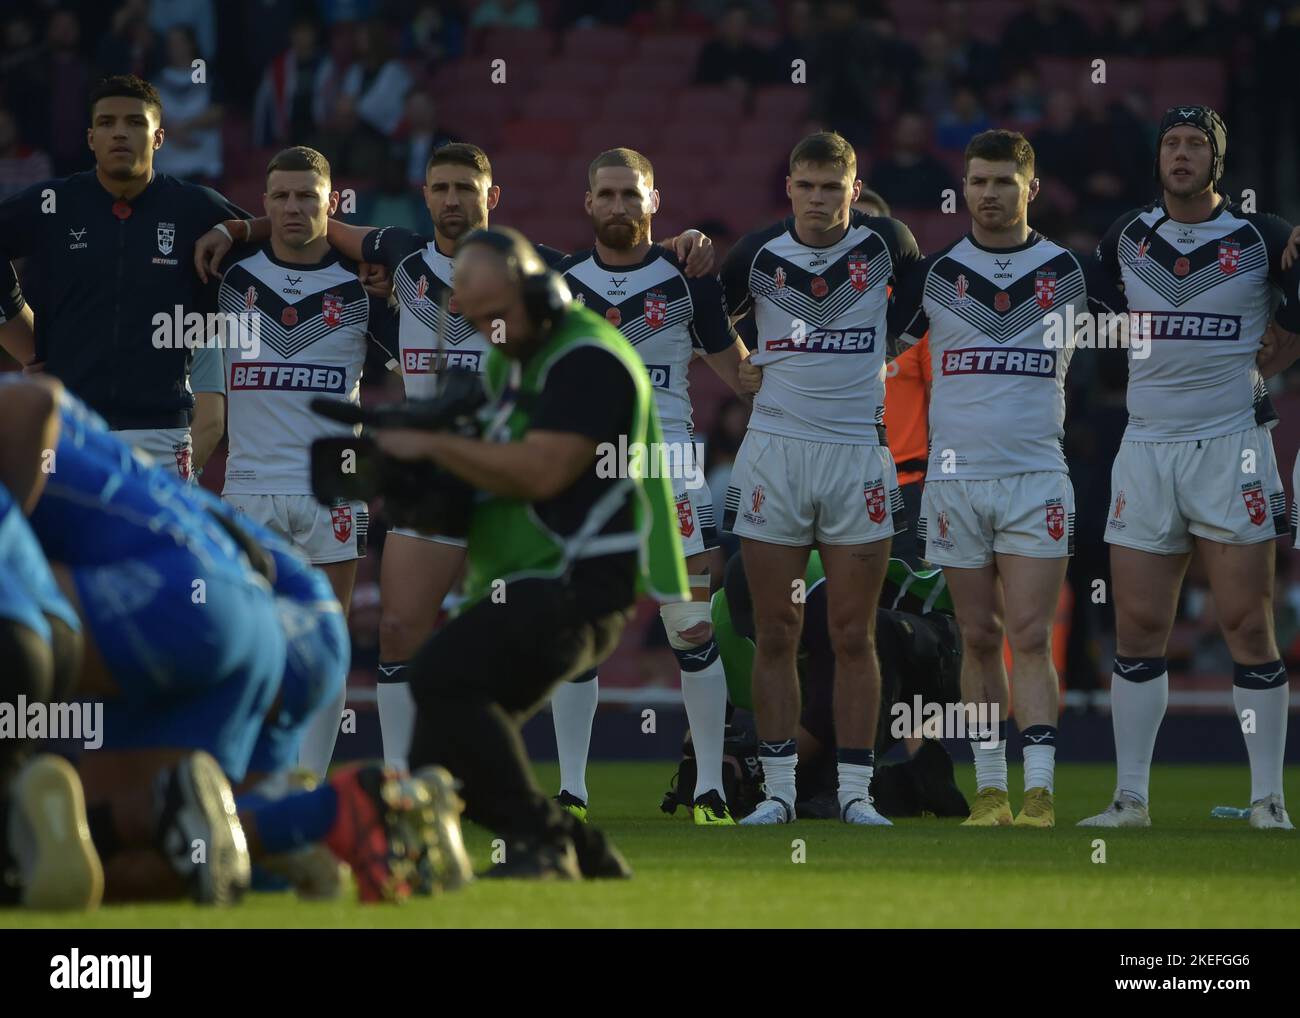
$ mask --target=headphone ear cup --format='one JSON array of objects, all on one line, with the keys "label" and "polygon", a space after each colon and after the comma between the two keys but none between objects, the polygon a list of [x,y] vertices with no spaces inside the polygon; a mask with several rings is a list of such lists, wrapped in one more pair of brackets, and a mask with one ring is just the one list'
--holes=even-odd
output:
[{"label": "headphone ear cup", "polygon": [[532,325],[538,332],[545,333],[554,325],[572,299],[567,285],[558,273],[549,270],[525,276],[522,283],[525,306]]}]

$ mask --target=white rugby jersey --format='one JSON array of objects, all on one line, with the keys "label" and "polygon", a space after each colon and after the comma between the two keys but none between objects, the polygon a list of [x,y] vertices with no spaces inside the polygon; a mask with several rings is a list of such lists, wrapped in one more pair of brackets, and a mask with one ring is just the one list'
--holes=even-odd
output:
[{"label": "white rugby jersey", "polygon": [[[421,235],[400,226],[372,230],[363,240],[363,254],[366,261],[385,265],[392,277],[400,309],[398,331],[401,370],[407,399],[431,398],[436,392],[438,336],[443,295],[453,285],[453,258],[439,252],[434,237]],[[458,313],[453,297],[449,300],[444,339],[444,362],[450,367],[482,372],[491,343]],[[556,264],[565,255],[542,245],[535,245],[548,266]]]},{"label": "white rugby jersey", "polygon": [[755,399],[748,429],[783,436],[842,444],[882,445],[888,284],[921,258],[914,239],[905,225],[893,219],[866,216],[854,211],[844,238],[829,247],[810,247],[795,235],[793,217],[741,239],[727,256],[720,274],[728,308],[733,317],[754,308],[758,347],[752,362],[764,368],[763,385]]},{"label": "white rugby jersey", "polygon": [[[372,301],[351,267],[331,251],[324,261],[307,266],[278,261],[268,247],[229,266],[217,294],[221,312],[258,315],[260,350],[251,359],[238,349],[225,350],[229,449],[224,492],[232,494],[311,494],[309,448],[316,438],[361,432],[315,414],[309,407],[313,399],[326,396],[357,404],[367,336],[372,327]],[[381,303],[373,315],[384,314]]]},{"label": "white rugby jersey", "polygon": [[1089,301],[1113,306],[1114,299],[1103,301],[1098,281],[1089,286],[1092,264],[1034,231],[1023,244],[1012,248],[986,249],[968,235],[909,270],[895,290],[891,316],[896,331],[919,337],[928,329],[931,371],[929,480],[982,480],[1040,471],[1067,472],[1063,449],[1065,406],[1064,382],[1073,348],[1071,334],[1063,346],[1052,341],[1089,310]]},{"label": "white rugby jersey", "polygon": [[664,434],[693,435],[688,370],[694,348],[708,354],[723,352],[734,344],[736,336],[730,325],[717,277],[687,278],[674,254],[655,244],[638,265],[608,266],[600,261],[594,249],[573,255],[558,265],[576,298],[617,327],[642,358],[650,378]]},{"label": "white rugby jersey", "polygon": [[1150,357],[1129,357],[1128,406],[1129,418],[1125,439],[1144,441],[1184,441],[1228,434],[1261,424],[1270,425],[1277,420],[1255,362],[1262,334],[1276,311],[1279,323],[1290,331],[1300,331],[1300,264],[1283,274],[1279,261],[1291,227],[1277,216],[1245,212],[1225,199],[1211,218],[1198,224],[1169,220],[1161,203],[1127,213],[1114,223],[1096,250],[1096,260],[1108,277],[1123,285],[1130,313],[1151,315]]}]

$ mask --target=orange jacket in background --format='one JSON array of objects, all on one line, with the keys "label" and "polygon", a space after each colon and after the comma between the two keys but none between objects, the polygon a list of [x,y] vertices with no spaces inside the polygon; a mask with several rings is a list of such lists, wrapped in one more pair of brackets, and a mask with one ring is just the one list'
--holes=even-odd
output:
[{"label": "orange jacket in background", "polygon": [[[888,444],[898,470],[898,483],[905,484],[923,480],[926,472],[925,464],[928,458],[928,412],[931,365],[927,335],[886,366],[884,419]],[[914,469],[903,470],[901,465],[910,461]]]}]

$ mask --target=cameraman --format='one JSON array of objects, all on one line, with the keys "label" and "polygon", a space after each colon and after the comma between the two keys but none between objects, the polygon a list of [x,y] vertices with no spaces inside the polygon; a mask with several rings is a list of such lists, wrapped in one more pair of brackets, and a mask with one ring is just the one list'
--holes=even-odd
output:
[{"label": "cameraman", "polygon": [[631,469],[606,470],[609,448],[658,449],[661,436],[648,376],[634,350],[613,325],[576,303],[523,236],[507,228],[474,231],[461,241],[455,264],[455,298],[461,313],[481,334],[500,341],[489,354],[483,377],[488,402],[480,413],[484,437],[381,428],[374,440],[389,457],[432,461],[477,489],[469,521],[465,610],[424,645],[408,667],[417,714],[410,766],[441,764],[462,780],[467,817],[500,834],[507,842],[506,858],[489,875],[534,878],[631,875],[626,864],[601,832],[562,811],[534,784],[518,728],[558,684],[598,664],[614,649],[638,592],[667,601],[690,599],[670,485],[662,470],[647,478],[625,476]]}]

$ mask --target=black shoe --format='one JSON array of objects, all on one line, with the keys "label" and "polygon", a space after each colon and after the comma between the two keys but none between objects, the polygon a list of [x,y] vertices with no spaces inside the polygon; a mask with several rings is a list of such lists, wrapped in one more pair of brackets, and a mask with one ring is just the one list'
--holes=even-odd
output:
[{"label": "black shoe", "polygon": [[840,808],[837,790],[833,788],[824,790],[811,798],[796,803],[796,816],[800,819],[838,819],[840,815]]},{"label": "black shoe", "polygon": [[250,882],[250,861],[245,836],[238,818],[231,788],[219,764],[207,753],[198,750],[159,775],[158,794],[155,821],[156,843],[160,852],[185,883],[191,897],[198,903],[224,905],[239,901]]},{"label": "black shoe", "polygon": [[953,764],[950,756],[941,743],[928,739],[923,741],[910,763],[913,768],[922,808],[938,817],[965,817],[969,815],[969,803],[955,782]]},{"label": "black shoe", "polygon": [[571,880],[580,880],[582,876],[573,843],[567,837],[556,842],[520,841],[507,845],[504,859],[479,875],[484,879]]},{"label": "black shoe", "polygon": [[597,827],[578,821],[566,813],[565,830],[575,847],[577,861],[582,877],[593,879],[627,879],[632,877],[633,870],[605,833]]}]

